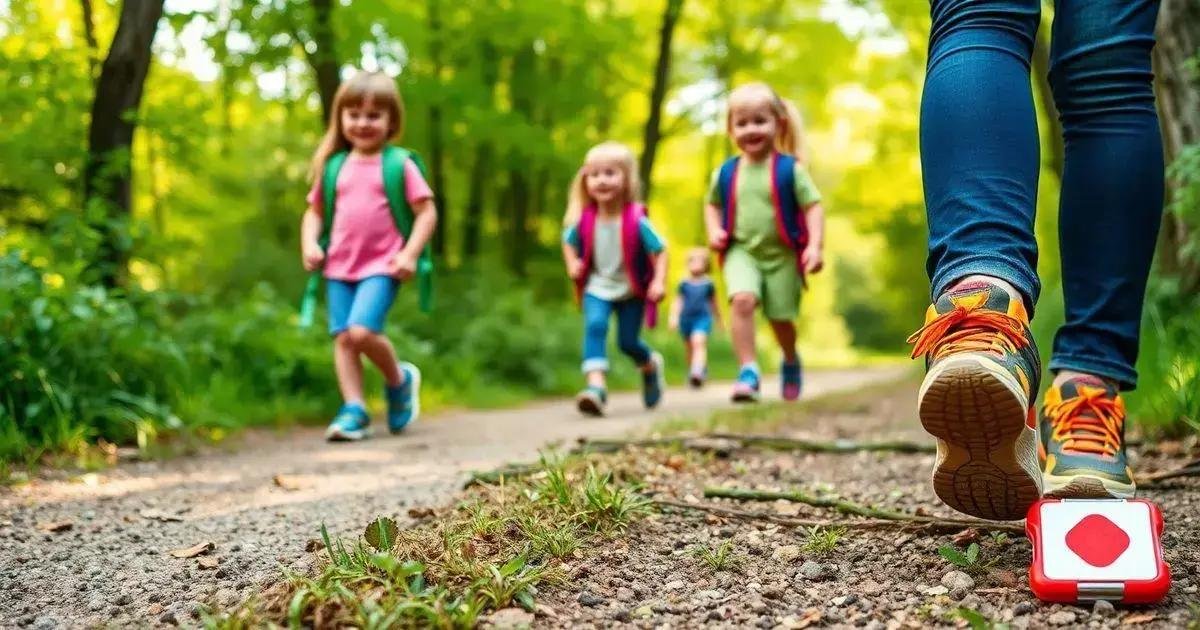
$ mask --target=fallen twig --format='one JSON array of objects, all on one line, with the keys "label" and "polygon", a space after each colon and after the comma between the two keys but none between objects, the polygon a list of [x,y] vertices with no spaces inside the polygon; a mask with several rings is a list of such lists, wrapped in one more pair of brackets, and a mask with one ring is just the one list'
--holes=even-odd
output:
[{"label": "fallen twig", "polygon": [[1194,476],[1200,476],[1200,458],[1197,458],[1179,467],[1164,471],[1136,476],[1137,483],[1149,485],[1169,479]]},{"label": "fallen twig", "polygon": [[842,454],[846,453],[867,452],[935,453],[934,445],[905,441],[858,442],[850,440],[823,441],[762,435],[751,435],[727,433],[713,433],[696,436],[624,440],[610,439],[581,439],[578,450],[585,452],[611,452],[632,447],[673,447],[707,451],[725,452],[738,448],[759,448],[771,450]]},{"label": "fallen twig", "polygon": [[926,530],[943,533],[956,532],[966,528],[977,527],[1024,535],[1024,529],[1018,525],[1006,523],[995,523],[984,521],[971,521],[951,519],[905,520],[877,519],[837,519],[829,520],[803,519],[768,513],[744,511],[711,504],[696,504],[664,499],[654,499],[657,504],[674,508],[706,512],[746,520],[761,520],[796,527],[845,527],[855,529],[879,529],[896,528],[904,530]]},{"label": "fallen twig", "polygon": [[544,470],[544,466],[540,462],[530,464],[519,464],[511,465],[485,472],[472,472],[470,478],[464,483],[464,489],[479,485],[493,485],[498,483],[503,479],[514,479],[532,475]]},{"label": "fallen twig", "polygon": [[861,516],[868,518],[926,524],[940,524],[950,528],[959,528],[975,527],[1021,533],[1025,530],[1021,525],[971,519],[946,518],[916,515],[866,506],[846,500],[816,497],[798,491],[784,492],[759,491],[735,488],[706,488],[703,495],[707,498],[724,498],[755,501],[772,501],[783,500],[803,503],[815,507],[834,509],[840,513]]}]

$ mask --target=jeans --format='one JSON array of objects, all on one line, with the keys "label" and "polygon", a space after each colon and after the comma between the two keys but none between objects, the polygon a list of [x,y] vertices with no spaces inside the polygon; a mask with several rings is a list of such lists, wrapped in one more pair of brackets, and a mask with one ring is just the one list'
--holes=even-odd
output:
[{"label": "jeans", "polygon": [[[1146,285],[1162,215],[1164,184],[1162,145],[1152,86],[1151,59],[1158,2],[1154,0],[1057,0],[1052,34],[1049,80],[1063,129],[1065,156],[1060,199],[1059,230],[1066,322],[1055,338],[1050,370],[1074,370],[1114,379],[1128,390],[1135,386],[1139,328]],[[935,300],[960,278],[977,273],[1002,278],[1018,288],[1030,313],[1040,293],[1034,225],[1040,151],[1030,81],[1030,63],[1040,18],[1040,0],[932,0],[932,26],[921,116],[920,144],[929,228],[928,270]]]},{"label": "jeans", "polygon": [[607,336],[610,317],[615,312],[617,319],[617,339],[619,349],[635,361],[637,365],[642,366],[650,360],[651,350],[639,337],[644,314],[644,302],[636,298],[613,302],[599,298],[590,294],[585,294],[583,298],[584,329],[583,350],[584,357],[582,369],[585,373],[598,370],[607,371],[609,364],[607,357]]}]

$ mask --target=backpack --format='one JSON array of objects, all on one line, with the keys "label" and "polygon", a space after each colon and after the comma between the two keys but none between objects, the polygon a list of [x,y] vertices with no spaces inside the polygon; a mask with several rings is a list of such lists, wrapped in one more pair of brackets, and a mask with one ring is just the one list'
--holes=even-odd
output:
[{"label": "backpack", "polygon": [[[797,268],[803,279],[804,271],[799,255],[808,244],[809,236],[803,214],[795,195],[795,173],[796,157],[776,152],[772,156],[771,172],[772,198],[776,211],[776,223],[779,235],[785,246],[797,253]],[[718,186],[722,209],[722,226],[729,236],[727,248],[732,242],[736,224],[736,187],[741,156],[735,156],[722,164],[718,177]],[[725,251],[720,251],[720,259],[723,265]]]},{"label": "backpack", "polygon": [[[640,221],[648,213],[643,205],[631,202],[623,209],[621,223],[621,237],[623,264],[635,297],[646,301],[646,292],[654,275],[653,263],[641,240]],[[581,302],[586,285],[593,268],[593,256],[595,225],[598,213],[594,206],[588,206],[583,211],[578,227],[581,246],[578,253],[585,267],[584,273],[575,282],[576,299]],[[657,303],[648,303],[645,320],[648,327],[655,327],[657,320]]]},{"label": "backpack", "polygon": [[[388,145],[382,151],[383,184],[390,208],[398,230],[406,240],[411,233],[415,217],[405,195],[404,169],[406,162],[411,159],[423,175],[426,171],[424,163],[416,153],[404,148]],[[323,224],[318,243],[324,251],[328,251],[332,230],[336,201],[336,188],[337,178],[348,155],[348,151],[341,151],[331,156],[327,161],[322,174]],[[422,312],[431,312],[433,303],[433,259],[430,245],[426,244],[419,257],[415,274],[418,286],[419,305]],[[308,327],[312,323],[322,275],[321,270],[315,270],[310,276],[301,305],[300,320],[301,327]]]}]

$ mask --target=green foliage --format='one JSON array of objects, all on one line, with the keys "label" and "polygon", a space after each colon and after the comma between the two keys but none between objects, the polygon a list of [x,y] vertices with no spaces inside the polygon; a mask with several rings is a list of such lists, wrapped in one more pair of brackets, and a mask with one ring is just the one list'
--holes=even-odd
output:
[{"label": "green foliage", "polygon": [[982,558],[981,548],[979,544],[974,542],[969,544],[965,551],[961,551],[952,545],[944,545],[938,548],[938,554],[948,562],[969,573],[978,575],[985,573],[999,562],[999,556],[986,559]]},{"label": "green foliage", "polygon": [[745,560],[744,556],[734,552],[733,540],[725,540],[715,548],[703,545],[698,545],[693,548],[692,553],[701,563],[713,572],[728,571],[736,571]]},{"label": "green foliage", "polygon": [[947,617],[952,620],[960,620],[973,630],[1007,630],[1010,628],[1009,624],[994,622],[979,612],[970,608],[960,607],[947,612]]},{"label": "green foliage", "polygon": [[808,537],[803,546],[804,551],[817,555],[827,555],[831,553],[835,550],[847,531],[846,527],[835,527],[831,528],[817,527],[813,527],[808,532]]}]

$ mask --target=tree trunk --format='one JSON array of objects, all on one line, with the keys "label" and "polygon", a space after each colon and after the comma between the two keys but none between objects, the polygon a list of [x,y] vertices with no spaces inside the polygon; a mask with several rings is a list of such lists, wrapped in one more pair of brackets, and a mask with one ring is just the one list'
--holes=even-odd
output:
[{"label": "tree trunk", "polygon": [[649,200],[651,192],[651,178],[658,145],[661,139],[661,129],[662,109],[669,83],[672,43],[675,28],[682,11],[684,0],[666,0],[660,31],[658,57],[655,69],[653,83],[649,98],[649,115],[644,132],[643,151],[640,164],[640,177],[642,182],[644,198]]},{"label": "tree trunk", "polygon": [[[430,166],[434,199],[440,215],[438,227],[434,234],[433,247],[436,254],[440,257],[445,255],[447,234],[452,224],[446,196],[443,138],[443,110],[435,98],[429,108]],[[442,25],[438,7],[440,0],[428,0],[427,5],[430,36],[430,55],[433,66],[434,85],[440,86],[443,68],[442,51]]]},{"label": "tree trunk", "polygon": [[[479,256],[485,217],[485,199],[487,184],[493,173],[494,150],[488,139],[477,141],[469,187],[469,197],[464,218],[463,257],[464,261],[473,261]],[[495,88],[499,78],[498,52],[492,42],[485,40],[480,44],[480,79],[488,94],[494,99]]]},{"label": "tree trunk", "polygon": [[136,124],[135,114],[139,106],[152,55],[151,47],[158,21],[162,14],[164,0],[127,0],[123,3],[116,32],[97,81],[91,116],[88,153],[84,171],[86,211],[90,219],[98,220],[96,226],[102,235],[98,253],[93,265],[100,281],[109,288],[121,284],[129,254],[128,220],[131,210],[131,147]]},{"label": "tree trunk", "polygon": [[333,99],[340,84],[339,63],[332,23],[333,0],[312,0],[314,19],[312,30],[312,40],[316,50],[308,57],[315,74],[324,117],[328,122],[333,110]]},{"label": "tree trunk", "polygon": [[[1200,142],[1200,90],[1193,64],[1200,49],[1200,4],[1193,0],[1165,0],[1161,3],[1154,57],[1157,94],[1163,135],[1165,159],[1169,166],[1179,157],[1186,147]],[[1188,240],[1194,238],[1182,217],[1168,212],[1164,218],[1158,251],[1160,270],[1163,274],[1180,278],[1182,292],[1200,291],[1200,257],[1186,254]],[[1168,204],[1179,186],[1177,181],[1168,180]]]},{"label": "tree trunk", "polygon": [[[530,190],[528,175],[532,166],[518,151],[511,162],[514,166],[509,169],[510,222],[509,251],[509,265],[512,272],[521,277],[525,276],[529,242],[529,216]],[[532,43],[528,43],[519,50],[514,58],[511,85],[513,111],[522,117],[526,122],[533,123],[534,98],[536,77],[536,56]]]},{"label": "tree trunk", "polygon": [[88,49],[89,78],[94,80],[96,76],[96,71],[97,61],[99,57],[99,48],[95,33],[95,26],[92,3],[91,0],[80,0],[82,13],[82,23],[84,36]]}]

